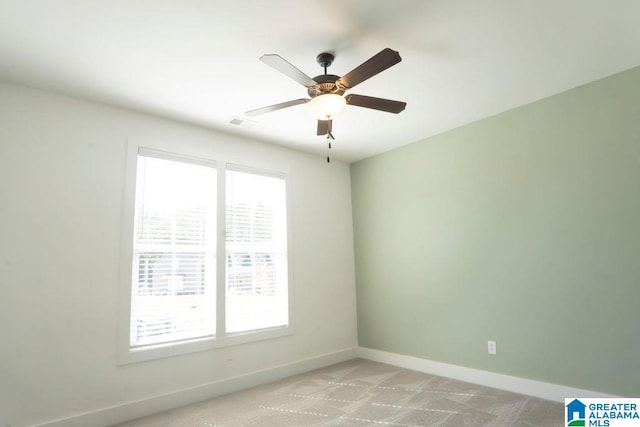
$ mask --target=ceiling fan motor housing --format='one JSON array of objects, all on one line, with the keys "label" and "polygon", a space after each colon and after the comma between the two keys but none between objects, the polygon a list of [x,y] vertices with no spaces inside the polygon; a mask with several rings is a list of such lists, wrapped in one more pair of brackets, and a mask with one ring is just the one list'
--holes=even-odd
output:
[{"label": "ceiling fan motor housing", "polygon": [[344,94],[345,90],[339,87],[336,83],[340,77],[335,75],[326,74],[315,76],[313,79],[317,84],[315,86],[308,88],[308,93],[311,98],[324,94],[335,94],[340,95]]}]

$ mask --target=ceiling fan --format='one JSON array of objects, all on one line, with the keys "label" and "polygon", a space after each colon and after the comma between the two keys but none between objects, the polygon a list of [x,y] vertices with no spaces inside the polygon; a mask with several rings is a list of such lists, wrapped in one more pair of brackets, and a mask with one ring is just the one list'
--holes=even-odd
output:
[{"label": "ceiling fan", "polygon": [[401,58],[398,52],[391,49],[386,48],[381,51],[342,77],[327,73],[327,69],[332,63],[335,58],[333,54],[325,52],[318,55],[316,59],[320,66],[324,68],[324,74],[311,78],[281,57],[276,54],[266,54],[260,57],[261,61],[306,87],[309,98],[301,98],[252,110],[246,112],[246,116],[255,116],[302,104],[308,103],[318,119],[317,130],[317,135],[325,135],[333,140],[332,127],[332,119],[344,109],[347,104],[397,114],[404,110],[406,106],[405,102],[354,94],[343,96],[345,92],[366,80],[400,62]]}]

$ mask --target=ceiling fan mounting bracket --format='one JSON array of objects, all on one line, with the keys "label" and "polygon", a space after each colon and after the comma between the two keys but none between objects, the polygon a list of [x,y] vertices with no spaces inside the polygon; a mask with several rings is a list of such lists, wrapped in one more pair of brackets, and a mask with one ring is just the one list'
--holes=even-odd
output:
[{"label": "ceiling fan mounting bracket", "polygon": [[320,66],[324,68],[326,74],[326,68],[330,66],[336,57],[331,53],[325,52],[324,52],[317,55],[316,60]]}]

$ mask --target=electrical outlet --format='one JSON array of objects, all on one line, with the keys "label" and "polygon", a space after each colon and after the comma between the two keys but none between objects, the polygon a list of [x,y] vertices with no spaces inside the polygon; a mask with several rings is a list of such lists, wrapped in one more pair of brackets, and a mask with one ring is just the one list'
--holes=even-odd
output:
[{"label": "electrical outlet", "polygon": [[493,341],[489,340],[488,343],[488,354],[492,355],[496,355],[497,353],[497,346],[496,341]]}]

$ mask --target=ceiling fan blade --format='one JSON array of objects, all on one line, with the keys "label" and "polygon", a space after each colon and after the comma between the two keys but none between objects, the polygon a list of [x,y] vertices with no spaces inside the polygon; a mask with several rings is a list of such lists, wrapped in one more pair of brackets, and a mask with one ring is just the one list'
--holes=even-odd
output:
[{"label": "ceiling fan blade", "polygon": [[332,120],[330,119],[328,120],[318,120],[317,133],[317,135],[324,135],[331,134],[332,128]]},{"label": "ceiling fan blade", "polygon": [[310,99],[304,98],[289,101],[260,108],[252,110],[245,112],[245,115],[250,116],[256,116],[267,113],[290,107],[301,104],[307,103]]},{"label": "ceiling fan blade", "polygon": [[398,52],[386,47],[380,52],[369,59],[339,79],[337,83],[345,89],[353,88],[358,84],[383,71],[400,62],[401,58]]},{"label": "ceiling fan blade", "polygon": [[374,97],[352,94],[345,96],[347,104],[367,108],[398,114],[406,108],[406,102],[392,100]]},{"label": "ceiling fan blade", "polygon": [[304,86],[308,88],[316,86],[316,82],[297,68],[277,54],[266,54],[260,57],[261,61],[268,65]]}]

